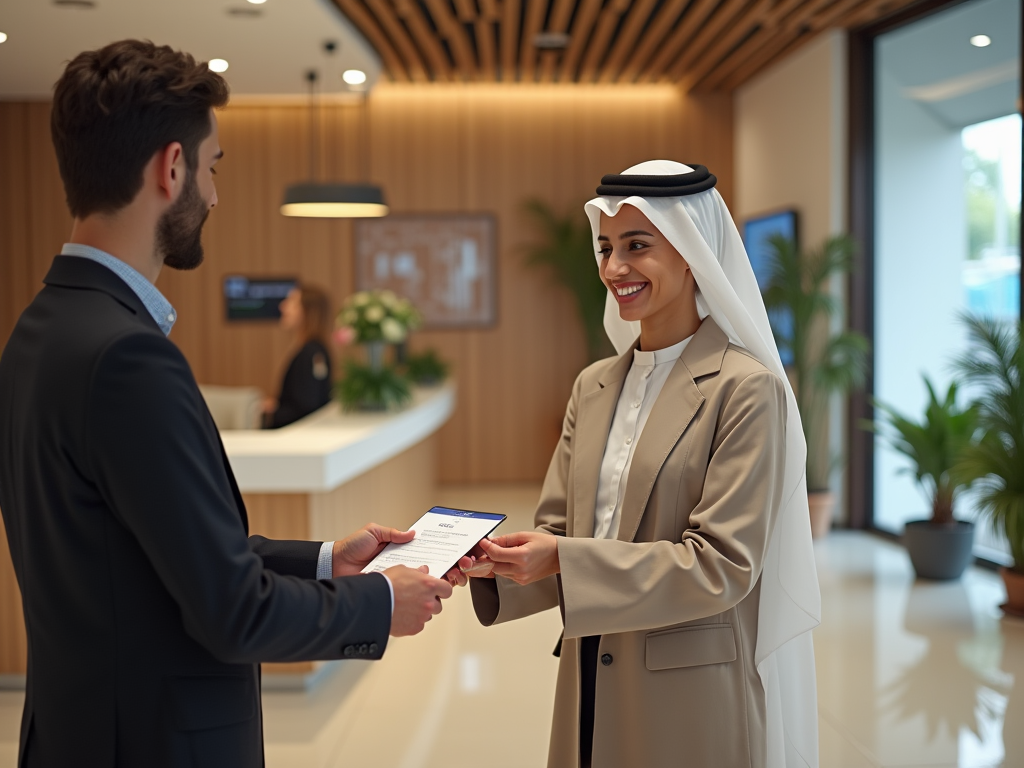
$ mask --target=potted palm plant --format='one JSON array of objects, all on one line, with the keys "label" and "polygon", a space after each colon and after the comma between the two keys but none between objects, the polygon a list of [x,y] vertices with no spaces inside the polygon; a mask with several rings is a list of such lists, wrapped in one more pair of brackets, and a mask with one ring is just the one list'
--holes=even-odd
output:
[{"label": "potted palm plant", "polygon": [[791,374],[807,446],[807,484],[813,537],[819,538],[827,533],[831,525],[834,498],[829,488],[833,459],[827,445],[826,421],[830,396],[836,393],[845,394],[863,383],[867,367],[868,340],[861,334],[849,330],[831,331],[829,322],[841,313],[841,306],[829,290],[833,275],[850,273],[854,264],[855,243],[846,235],[829,237],[818,249],[802,252],[791,238],[775,235],[769,239],[771,270],[764,294],[766,307],[773,318],[786,318],[786,322],[772,322],[780,353],[791,355]]},{"label": "potted palm plant", "polygon": [[1021,347],[1021,323],[1002,323],[966,314],[962,319],[967,329],[970,351],[959,358],[955,364],[965,383],[970,384],[978,398],[979,420],[985,436],[966,451],[958,469],[964,477],[975,481],[976,501],[980,514],[988,516],[995,531],[1007,540],[1014,563],[1012,567],[1000,570],[1007,592],[1005,612],[1024,617],[1024,352]]},{"label": "potted palm plant", "polygon": [[924,377],[929,399],[922,420],[916,423],[889,406],[876,401],[874,406],[885,415],[882,424],[868,422],[865,427],[877,433],[895,450],[909,459],[910,465],[904,471],[913,475],[931,503],[932,511],[930,519],[906,522],[903,539],[917,576],[928,579],[945,580],[959,578],[971,559],[974,534],[974,524],[954,519],[954,504],[959,494],[969,484],[956,475],[956,468],[968,449],[975,443],[979,424],[977,403],[962,407],[957,404],[957,383],[951,383],[944,397],[940,401],[930,380]]},{"label": "potted palm plant", "polygon": [[527,247],[528,263],[550,270],[558,281],[572,293],[586,336],[588,358],[592,362],[614,353],[604,331],[603,322],[607,291],[595,266],[595,249],[590,225],[580,206],[573,208],[571,213],[561,215],[540,199],[530,199],[525,202],[523,208],[541,235],[540,239]]}]

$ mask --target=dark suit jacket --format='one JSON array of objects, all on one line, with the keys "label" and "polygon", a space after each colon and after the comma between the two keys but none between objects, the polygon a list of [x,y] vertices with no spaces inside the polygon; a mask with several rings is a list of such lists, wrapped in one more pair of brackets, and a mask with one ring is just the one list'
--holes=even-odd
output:
[{"label": "dark suit jacket", "polygon": [[327,404],[331,397],[331,366],[329,352],[323,344],[316,340],[310,340],[299,350],[290,363],[283,378],[277,409],[269,417],[269,427],[276,428],[288,425],[310,414]]},{"label": "dark suit jacket", "polygon": [[0,359],[0,504],[23,601],[29,648],[26,697],[21,736],[20,766],[257,766],[263,763],[258,663],[382,656],[390,627],[390,590],[378,574],[315,581],[318,543],[247,539],[247,514],[214,425],[183,354],[162,333],[134,292],[108,268],[81,257],[57,256],[41,291],[22,315]]}]

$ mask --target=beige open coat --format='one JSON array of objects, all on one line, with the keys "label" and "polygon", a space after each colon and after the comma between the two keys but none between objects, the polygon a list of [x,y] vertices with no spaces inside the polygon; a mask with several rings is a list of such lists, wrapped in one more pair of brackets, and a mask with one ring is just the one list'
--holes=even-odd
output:
[{"label": "beige open coat", "polygon": [[711,318],[707,318],[675,364],[637,444],[625,490],[618,540],[593,540],[598,475],[613,415],[634,354],[601,361],[585,369],[576,381],[536,515],[537,528],[558,536],[561,574],[524,587],[504,578],[471,580],[476,615],[486,625],[512,620],[560,605],[565,627],[557,684],[548,768],[571,768],[579,764],[579,637],[601,635],[599,657],[610,654],[597,669],[593,767],[764,768],[766,747],[764,692],[754,661],[762,564],[780,503],[785,451],[786,397],[783,382],[747,352],[733,345]]}]

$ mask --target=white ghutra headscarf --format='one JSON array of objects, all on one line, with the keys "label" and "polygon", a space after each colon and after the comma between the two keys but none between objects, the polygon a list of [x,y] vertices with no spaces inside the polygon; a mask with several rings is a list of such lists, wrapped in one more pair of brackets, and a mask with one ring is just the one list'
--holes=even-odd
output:
[{"label": "white ghutra headscarf", "polygon": [[[601,212],[612,218],[627,203],[641,211],[687,261],[698,286],[697,303],[701,318],[711,315],[733,344],[746,349],[784,382],[788,404],[785,468],[781,509],[769,540],[762,573],[755,661],[766,694],[767,768],[818,768],[818,753],[816,684],[811,630],[821,622],[820,596],[811,540],[806,485],[806,446],[796,401],[779,356],[765,308],[747,253],[723,198],[713,187],[685,196],[599,196],[584,206],[592,226],[596,254]],[[603,326],[620,355],[632,346],[639,334],[639,323],[621,320],[615,299],[608,293]],[[659,160],[642,163],[626,170],[616,181],[628,190],[627,176],[660,177],[697,173],[694,168],[675,162]]]}]

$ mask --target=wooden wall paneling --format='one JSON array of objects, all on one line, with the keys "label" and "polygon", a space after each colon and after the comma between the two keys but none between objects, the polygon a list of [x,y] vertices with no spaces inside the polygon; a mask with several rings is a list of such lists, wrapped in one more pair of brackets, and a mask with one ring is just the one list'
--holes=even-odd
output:
[{"label": "wooden wall paneling", "polygon": [[4,526],[0,524],[0,675],[24,675],[27,668],[27,639],[20,591],[14,570]]},{"label": "wooden wall paneling", "polygon": [[27,297],[34,293],[32,280],[34,253],[30,230],[25,224],[29,219],[30,202],[26,193],[31,175],[31,158],[26,149],[28,145],[28,105],[23,103],[0,103],[0,166],[5,170],[0,175],[0,340],[6,340],[13,329]]},{"label": "wooden wall paneling", "polygon": [[[538,195],[557,208],[579,210],[603,175],[656,156],[709,164],[720,178],[719,189],[728,201],[731,170],[731,114],[725,94],[685,95],[667,87],[617,87],[394,85],[378,87],[365,105],[333,104],[323,107],[323,179],[352,180],[367,176],[384,188],[394,212],[493,211],[498,217],[499,269],[499,323],[495,328],[417,333],[410,344],[415,352],[433,346],[451,363],[460,389],[456,414],[439,435],[442,479],[448,482],[534,481],[543,476],[574,377],[585,363],[585,349],[572,298],[546,274],[525,264],[524,244],[536,237],[521,209],[524,199]],[[352,228],[350,222],[289,219],[277,211],[285,186],[309,177],[308,114],[304,106],[230,106],[218,116],[225,157],[217,169],[218,206],[212,211],[204,233],[207,262],[193,273],[163,272],[158,285],[180,313],[172,338],[182,349],[200,382],[256,386],[275,395],[293,340],[273,323],[227,323],[223,316],[222,279],[225,274],[292,275],[326,286],[337,304],[352,292]],[[23,272],[18,288],[2,287],[16,307],[7,312],[7,326],[30,299],[68,227],[53,158],[43,160],[41,174],[51,177],[38,193],[23,196],[24,212],[14,222],[9,206],[1,212],[4,244],[45,234],[51,242],[3,268],[3,276]],[[32,110],[27,106],[2,105],[3,130]],[[0,190],[22,190],[25,184],[9,172]],[[48,106],[38,107],[43,124]]]}]

